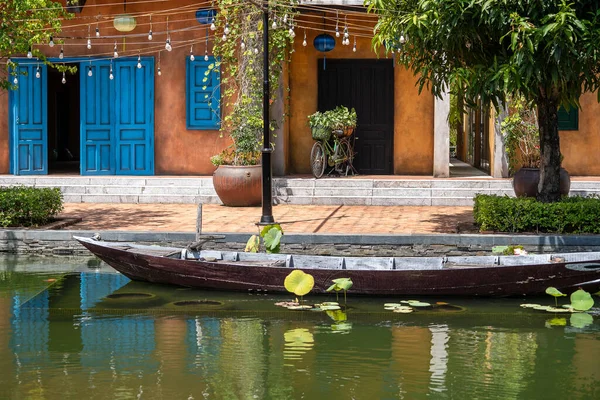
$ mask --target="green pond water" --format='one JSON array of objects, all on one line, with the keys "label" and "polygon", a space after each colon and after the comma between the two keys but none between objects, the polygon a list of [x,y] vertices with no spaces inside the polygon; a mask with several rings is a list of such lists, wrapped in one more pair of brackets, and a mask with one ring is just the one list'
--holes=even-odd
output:
[{"label": "green pond water", "polygon": [[[584,316],[557,315],[519,308],[520,302],[554,303],[553,298],[499,299],[435,298],[419,299],[428,302],[447,302],[457,307],[446,306],[401,315],[384,309],[383,304],[407,299],[353,297],[350,290],[345,315],[310,311],[290,311],[273,304],[280,301],[293,300],[293,296],[211,292],[133,282],[109,268],[84,259],[42,258],[34,259],[0,258],[0,399],[420,399],[600,399],[600,299],[596,297],[596,307]],[[307,295],[306,302],[335,301],[335,295],[320,297]]]}]

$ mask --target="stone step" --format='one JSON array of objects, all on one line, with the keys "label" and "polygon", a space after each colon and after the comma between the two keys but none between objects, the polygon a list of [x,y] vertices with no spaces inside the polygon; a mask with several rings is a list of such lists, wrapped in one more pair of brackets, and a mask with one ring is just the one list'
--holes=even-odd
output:
[{"label": "stone step", "polygon": [[[513,196],[512,183],[509,179],[417,179],[325,178],[321,179],[284,177],[273,179],[274,202],[278,204],[345,205],[398,205],[469,206],[473,204],[473,198],[477,193]],[[216,204],[220,203],[212,184],[212,177],[59,177],[53,176],[25,177],[0,175],[0,186],[15,185],[23,185],[40,187],[59,187],[63,193],[65,202],[124,203],[205,203]],[[600,195],[600,181],[572,181],[570,195]]]}]

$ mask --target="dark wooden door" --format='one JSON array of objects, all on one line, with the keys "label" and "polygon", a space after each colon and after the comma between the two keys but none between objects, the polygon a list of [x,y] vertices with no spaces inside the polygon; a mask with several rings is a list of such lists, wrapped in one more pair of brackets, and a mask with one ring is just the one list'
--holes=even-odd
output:
[{"label": "dark wooden door", "polygon": [[351,108],[355,108],[358,116],[358,124],[355,133],[355,150],[356,154],[354,165],[360,174],[367,174],[384,175],[393,173],[393,155],[394,91],[393,65],[391,60],[336,60],[328,59],[324,70],[323,60],[319,60],[318,93],[318,107],[319,111],[329,110],[341,105]]}]

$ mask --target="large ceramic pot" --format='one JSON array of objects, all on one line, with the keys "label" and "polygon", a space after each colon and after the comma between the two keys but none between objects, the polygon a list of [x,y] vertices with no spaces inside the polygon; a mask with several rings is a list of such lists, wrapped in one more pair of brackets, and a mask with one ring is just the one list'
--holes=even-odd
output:
[{"label": "large ceramic pot", "polygon": [[261,173],[261,165],[243,166],[220,165],[213,174],[213,185],[217,194],[224,205],[237,207],[261,205],[262,198]]},{"label": "large ceramic pot", "polygon": [[[513,188],[517,197],[536,197],[537,193],[540,175],[540,171],[539,168],[522,168],[513,176]],[[560,188],[559,190],[561,195],[568,195],[570,188],[570,177],[567,171],[563,167],[560,170]]]}]

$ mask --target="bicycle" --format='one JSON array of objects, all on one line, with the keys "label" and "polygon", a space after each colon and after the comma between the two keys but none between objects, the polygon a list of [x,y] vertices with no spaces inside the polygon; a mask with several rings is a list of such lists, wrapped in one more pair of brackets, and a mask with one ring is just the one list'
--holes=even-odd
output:
[{"label": "bicycle", "polygon": [[353,129],[335,130],[328,136],[333,136],[333,141],[326,135],[321,137],[313,135],[315,142],[312,148],[310,157],[312,173],[317,179],[323,176],[326,166],[333,167],[331,172],[335,171],[340,175],[344,174],[346,176],[350,173],[354,174],[358,173],[352,164],[355,154],[353,149],[352,140]]}]

